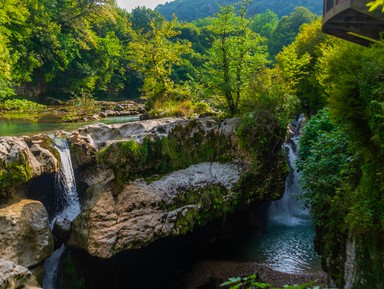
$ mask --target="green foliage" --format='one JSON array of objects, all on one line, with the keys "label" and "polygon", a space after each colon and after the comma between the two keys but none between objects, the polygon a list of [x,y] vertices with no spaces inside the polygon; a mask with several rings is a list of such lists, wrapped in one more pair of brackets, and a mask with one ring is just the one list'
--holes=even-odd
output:
[{"label": "green foliage", "polygon": [[37,113],[43,111],[46,107],[46,106],[24,99],[8,99],[0,103],[0,113],[3,112],[9,112],[14,111],[12,112],[29,113]]},{"label": "green foliage", "polygon": [[157,137],[153,138],[146,137],[140,144],[135,141],[121,142],[111,145],[107,149],[99,151],[98,158],[99,162],[109,165],[113,169],[118,182],[123,183],[141,177],[149,177],[155,174],[164,174],[176,170],[186,168],[192,164],[207,161],[217,161],[224,160],[228,148],[227,141],[224,136],[212,131],[206,135],[202,132],[198,132],[193,129],[198,123],[192,121],[186,127],[180,126],[174,128],[170,134],[164,138]]},{"label": "green foliage", "polygon": [[[311,206],[315,221],[321,234],[320,246],[322,253],[329,260],[340,260],[344,258],[346,242],[348,238],[355,243],[358,268],[356,272],[356,281],[352,288],[383,288],[383,268],[384,256],[382,242],[384,234],[383,227],[384,195],[384,180],[382,176],[382,165],[384,161],[383,148],[384,141],[383,134],[383,88],[382,75],[384,70],[383,43],[379,43],[368,49],[338,40],[321,46],[321,54],[317,62],[317,76],[325,91],[328,103],[330,119],[323,113],[311,120],[302,138],[300,162],[303,186],[307,199]],[[343,286],[344,280],[344,270],[340,265],[341,261],[328,262],[328,269],[337,283]],[[371,242],[366,240],[376,240]]]},{"label": "green foliage", "polygon": [[370,7],[369,10],[369,12],[371,12],[377,9],[381,6],[383,6],[382,8],[382,12],[384,12],[384,1],[382,0],[374,0],[376,1],[371,1],[367,3],[367,6]]},{"label": "green foliage", "polygon": [[160,23],[164,21],[165,21],[164,17],[156,11],[143,7],[135,7],[137,8],[133,9],[129,17],[132,24],[132,28],[136,31],[144,34],[149,32],[153,30],[152,29],[151,25],[154,23]]},{"label": "green foliage", "polygon": [[26,161],[26,157],[21,153],[18,158],[19,159],[7,164],[4,160],[0,164],[0,202],[3,202],[10,198],[11,189],[14,185],[19,184],[25,183],[32,177],[32,173],[31,169]]},{"label": "green foliage", "polygon": [[73,93],[70,102],[69,100],[69,104],[71,108],[71,112],[65,115],[63,119],[65,121],[75,121],[79,119],[81,119],[86,116],[90,116],[97,112],[98,110],[98,106],[96,102],[91,93],[83,90],[79,94]]},{"label": "green foliage", "polygon": [[253,31],[266,38],[267,39],[271,39],[273,34],[273,31],[277,28],[279,21],[277,14],[272,11],[268,9],[264,13],[256,14],[253,18],[253,20],[250,26],[250,27]]},{"label": "green foliage", "polygon": [[163,21],[157,26],[152,22],[150,23],[151,31],[145,34],[139,33],[134,35],[134,41],[130,42],[128,46],[131,62],[131,66],[138,71],[142,73],[144,78],[142,90],[143,96],[147,101],[147,108],[152,109],[156,102],[163,102],[171,100],[183,100],[186,98],[185,91],[179,84],[175,84],[170,77],[174,66],[181,65],[183,60],[181,55],[190,52],[190,43],[182,43],[178,41],[174,42],[170,41],[170,38],[174,37],[179,33],[174,30],[176,19],[170,22]]},{"label": "green foliage", "polygon": [[[230,278],[225,282],[220,285],[220,287],[229,287],[229,289],[282,289],[284,288],[277,288],[268,283],[262,282],[257,281],[258,279],[255,273],[246,277],[236,277]],[[314,285],[311,283],[299,285],[286,285],[285,284],[284,289],[320,289],[322,288],[320,286],[316,286],[312,287]]]},{"label": "green foliage", "polygon": [[190,117],[194,115],[198,115],[211,112],[211,110],[207,103],[199,102],[194,103],[190,100],[185,100],[180,102],[176,101],[156,102],[153,109],[149,113],[149,117],[168,117],[172,116],[177,117]]},{"label": "green foliage", "polygon": [[[170,20],[174,13],[181,21],[192,21],[208,17],[213,15],[219,11],[220,5],[237,4],[240,0],[227,0],[218,2],[213,0],[178,0],[174,1],[170,1],[163,5],[157,5],[156,10]],[[257,1],[253,1],[250,5],[249,14],[252,16],[257,13],[263,13],[268,10],[272,11],[280,17],[288,15],[298,6],[303,6],[307,8],[317,15],[322,14],[322,1],[305,0],[285,1],[284,2],[277,0],[259,0]]]},{"label": "green foliage", "polygon": [[241,123],[237,133],[239,140],[240,146],[243,150],[247,151],[250,156],[253,173],[243,176],[242,182],[247,183],[252,187],[247,191],[248,197],[251,196],[258,200],[262,200],[264,196],[269,195],[271,199],[278,199],[283,191],[284,180],[289,171],[289,169],[286,163],[286,159],[282,152],[281,147],[285,138],[285,126],[281,126],[278,118],[269,111],[261,111],[263,110],[249,113],[243,115]]},{"label": "green foliage", "polygon": [[292,13],[288,16],[283,16],[280,20],[276,28],[273,32],[272,36],[269,43],[269,53],[273,56],[278,54],[284,46],[286,46],[292,43],[298,33],[301,26],[305,23],[311,23],[316,20],[317,16],[305,7],[296,7]]},{"label": "green foliage", "polygon": [[238,16],[236,16],[234,7],[230,5],[221,8],[219,13],[213,21],[213,25],[210,28],[214,35],[212,45],[208,51],[207,58],[203,71],[203,79],[213,103],[220,109],[231,115],[238,113],[239,106],[250,90],[250,85],[252,77],[265,67],[267,63],[267,58],[266,49],[262,44],[262,38],[248,27],[251,21],[245,17],[245,12]]},{"label": "green foliage", "polygon": [[[348,184],[350,180],[348,176],[353,172],[351,166],[351,155],[348,150],[348,142],[345,135],[330,122],[327,110],[322,110],[309,121],[300,140],[300,151],[297,165],[301,175],[300,181],[303,188],[303,198],[306,204],[311,208],[311,212],[317,225],[324,227],[331,226],[345,232],[346,228],[339,227],[346,213],[345,206],[341,202],[343,198],[343,186]],[[337,219],[335,216],[329,217],[329,210],[338,210]]]}]

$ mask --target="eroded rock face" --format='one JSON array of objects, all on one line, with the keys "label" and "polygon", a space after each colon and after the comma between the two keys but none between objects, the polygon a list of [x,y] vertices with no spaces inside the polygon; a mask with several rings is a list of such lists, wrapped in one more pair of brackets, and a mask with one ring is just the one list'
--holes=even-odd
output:
[{"label": "eroded rock face", "polygon": [[[74,222],[70,243],[73,246],[84,248],[91,254],[103,258],[108,258],[119,252],[129,249],[142,247],[158,238],[182,234],[191,229],[196,223],[208,221],[207,211],[212,209],[212,203],[216,201],[218,205],[231,207],[231,202],[235,197],[232,189],[238,182],[243,171],[243,167],[233,163],[224,164],[216,163],[201,163],[182,170],[177,171],[149,184],[142,180],[138,180],[130,184],[124,186],[117,196],[114,195],[113,190],[109,184],[93,186],[88,192],[90,198],[82,212]],[[210,214],[215,215],[211,210]]]},{"label": "eroded rock face", "polygon": [[[240,119],[229,119],[222,121],[209,118],[194,119],[194,120],[168,118],[107,126],[102,124],[87,126],[72,134],[80,146],[87,149],[75,153],[96,151],[97,158],[82,163],[84,169],[80,176],[81,180],[89,186],[83,212],[73,221],[69,242],[70,246],[83,248],[96,257],[108,258],[125,250],[143,247],[159,238],[184,234],[197,226],[205,225],[209,220],[220,217],[235,210],[240,204],[246,206],[256,202],[280,198],[284,190],[285,173],[284,168],[285,159],[277,157],[269,162],[267,169],[260,171],[254,168],[249,153],[241,149],[236,132],[240,123]],[[80,156],[78,159],[87,159]]]},{"label": "eroded rock face", "polygon": [[119,142],[130,139],[140,141],[146,136],[151,134],[162,135],[167,135],[174,126],[187,121],[186,119],[166,118],[158,119],[118,124],[106,125],[102,123],[87,126],[76,131],[75,134],[79,134],[79,139],[82,138],[84,143],[88,143],[98,149],[104,146],[107,146],[119,140]]},{"label": "eroded rock face", "polygon": [[40,263],[52,253],[53,247],[53,239],[49,228],[48,219],[48,215],[45,208],[40,202],[29,200],[22,200],[19,202],[0,209],[0,258],[8,259],[21,266],[29,267]]},{"label": "eroded rock face", "polygon": [[40,287],[36,287],[37,284],[31,272],[26,268],[22,266],[17,265],[11,261],[4,259],[0,259],[0,289],[10,289],[23,288],[30,289],[35,288],[33,289],[37,289]]},{"label": "eroded rock face", "polygon": [[59,167],[59,162],[54,154],[54,148],[50,146],[52,142],[48,136],[44,135],[38,135],[31,137],[0,137],[0,158],[2,161],[2,167],[8,164],[19,163],[28,165],[32,177],[38,176],[44,173],[53,173],[58,171]]}]

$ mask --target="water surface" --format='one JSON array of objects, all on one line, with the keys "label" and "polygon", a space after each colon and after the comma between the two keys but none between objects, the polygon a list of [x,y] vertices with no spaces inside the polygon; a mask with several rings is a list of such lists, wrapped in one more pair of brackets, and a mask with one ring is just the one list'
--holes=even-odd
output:
[{"label": "water surface", "polygon": [[60,118],[56,115],[53,114],[49,115],[45,115],[37,120],[23,119],[10,119],[0,118],[0,136],[13,136],[28,135],[32,135],[40,133],[50,133],[57,130],[72,131],[77,129],[83,126],[95,123],[100,123],[108,124],[121,123],[139,120],[139,116],[126,116],[112,117],[104,119],[98,121],[69,123],[60,122]]}]

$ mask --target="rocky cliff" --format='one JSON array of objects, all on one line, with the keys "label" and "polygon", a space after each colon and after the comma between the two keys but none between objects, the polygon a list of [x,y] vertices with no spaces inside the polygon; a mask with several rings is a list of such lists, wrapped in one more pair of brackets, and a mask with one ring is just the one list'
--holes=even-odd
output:
[{"label": "rocky cliff", "polygon": [[[71,142],[72,157],[76,171],[76,178],[83,188],[83,210],[72,224],[68,245],[86,250],[92,255],[108,259],[120,252],[135,248],[141,248],[160,238],[183,234],[207,223],[211,220],[220,218],[238,209],[261,201],[277,199],[283,194],[286,171],[285,159],[281,151],[282,137],[276,138],[277,131],[271,129],[259,130],[248,139],[248,134],[238,134],[241,119],[216,120],[211,118],[189,119],[166,118],[162,119],[111,125],[98,124],[85,127],[71,133],[60,133]],[[0,166],[0,184],[4,197],[24,186],[23,191],[34,191],[32,195],[44,195],[49,194],[35,180],[58,172],[60,160],[48,136],[40,135],[34,137],[0,138],[0,152],[2,160]],[[4,217],[0,214],[0,223],[7,229],[2,229],[3,257],[28,267],[40,262],[50,254],[52,247],[52,239],[48,225],[48,216],[40,202],[23,200],[4,206]],[[268,147],[273,142],[271,149],[260,150],[258,140],[268,139]]]},{"label": "rocky cliff", "polygon": [[125,250],[143,247],[159,238],[183,234],[205,224],[210,220],[222,217],[239,207],[260,201],[275,199],[281,196],[284,187],[285,173],[285,161],[281,154],[279,143],[273,159],[269,159],[268,169],[262,170],[263,166],[255,166],[255,161],[250,152],[242,148],[236,132],[240,124],[240,119],[231,119],[220,121],[208,118],[190,120],[169,118],[116,125],[92,125],[79,130],[72,135],[75,158],[82,172],[80,177],[89,187],[85,195],[86,200],[82,212],[73,223],[69,245],[85,249],[92,255],[107,258]]}]

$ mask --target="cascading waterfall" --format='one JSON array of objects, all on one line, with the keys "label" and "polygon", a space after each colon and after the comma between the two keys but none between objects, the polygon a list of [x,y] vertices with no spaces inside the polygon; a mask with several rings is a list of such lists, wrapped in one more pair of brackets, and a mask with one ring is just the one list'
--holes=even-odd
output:
[{"label": "cascading waterfall", "polygon": [[299,175],[295,167],[295,162],[297,158],[298,148],[298,136],[295,136],[287,142],[284,146],[287,152],[290,172],[286,179],[285,186],[285,191],[283,196],[280,200],[272,202],[268,213],[270,221],[279,223],[290,226],[288,225],[294,226],[307,221],[309,217],[309,211],[303,207],[302,203],[297,199],[300,194],[302,189],[299,183]]},{"label": "cascading waterfall", "polygon": [[288,140],[284,145],[288,158],[288,163],[290,168],[290,172],[286,179],[285,186],[285,191],[283,196],[280,200],[272,202],[268,213],[270,221],[293,226],[298,225],[309,218],[309,214],[308,210],[304,208],[300,201],[296,198],[301,194],[302,189],[299,183],[299,175],[296,169],[295,163],[298,155],[298,144],[301,124],[303,120],[304,116],[300,114],[300,117],[292,123],[295,128],[293,137]]},{"label": "cascading waterfall", "polygon": [[74,175],[72,163],[70,153],[69,144],[67,140],[59,138],[54,138],[55,147],[60,154],[61,162],[61,166],[59,171],[56,177],[56,191],[57,199],[56,197],[58,213],[54,217],[51,222],[51,226],[57,221],[61,221],[65,219],[72,221],[80,212],[80,206]]},{"label": "cascading waterfall", "polygon": [[[70,154],[69,144],[67,140],[60,138],[53,138],[54,145],[60,155],[61,161],[60,169],[56,177],[56,199],[58,212],[55,216],[51,217],[51,229],[57,221],[61,223],[67,221],[72,222],[80,212],[80,205],[75,180]],[[45,271],[43,286],[44,289],[54,289],[57,287],[55,283],[61,257],[65,250],[65,246],[63,245],[53,253],[44,263]]]},{"label": "cascading waterfall", "polygon": [[299,175],[296,169],[295,164],[298,153],[298,144],[300,128],[303,117],[302,116],[292,124],[296,127],[293,137],[283,145],[287,152],[290,171],[285,184],[285,191],[282,199],[272,202],[269,208],[268,213],[269,224],[268,227],[268,233],[264,238],[261,245],[261,249],[265,257],[264,262],[274,269],[280,271],[288,273],[298,273],[319,268],[319,258],[313,248],[313,242],[314,232],[309,212],[298,199],[301,193],[302,189],[299,183]]}]

